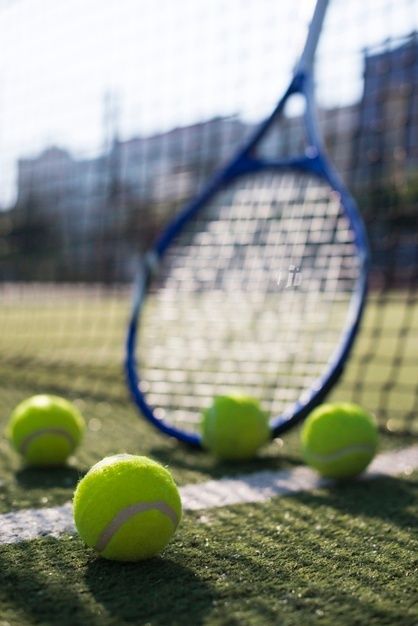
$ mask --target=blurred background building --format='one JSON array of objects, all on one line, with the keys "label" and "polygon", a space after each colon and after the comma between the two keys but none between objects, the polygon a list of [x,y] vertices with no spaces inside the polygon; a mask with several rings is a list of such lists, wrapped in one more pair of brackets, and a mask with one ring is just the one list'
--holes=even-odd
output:
[{"label": "blurred background building", "polygon": [[[120,139],[118,130],[120,113],[117,104],[107,93],[104,97],[103,151],[89,158],[79,158],[64,145],[51,145],[31,157],[22,153],[17,164],[17,190],[15,203],[0,213],[0,226],[4,237],[1,249],[1,280],[29,280],[110,282],[131,280],[138,259],[173,213],[193,195],[219,166],[234,152],[255,126],[237,116],[221,116],[155,134]],[[378,282],[383,274],[396,283],[408,281],[417,261],[417,244],[411,224],[415,220],[418,196],[418,38],[416,32],[409,36],[365,50],[363,60],[363,89],[359,100],[343,106],[320,107],[319,118],[322,134],[332,160],[356,195],[368,225],[374,254],[373,280]],[[288,114],[277,133],[272,134],[264,148],[270,154],[288,153],[300,149],[304,141],[300,114]],[[386,272],[389,256],[395,249],[400,261],[390,277]]]}]

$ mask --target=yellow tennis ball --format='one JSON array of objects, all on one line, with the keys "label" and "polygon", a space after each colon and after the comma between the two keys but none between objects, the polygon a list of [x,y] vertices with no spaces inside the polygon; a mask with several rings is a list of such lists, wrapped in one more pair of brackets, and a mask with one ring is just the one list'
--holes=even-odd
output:
[{"label": "yellow tennis ball", "polygon": [[242,395],[235,394],[227,396],[215,396],[212,406],[203,412],[201,427],[203,445],[216,456],[225,460],[248,460],[255,456],[260,447],[270,439],[270,432],[268,416],[261,408],[259,403],[256,399]]},{"label": "yellow tennis ball", "polygon": [[178,525],[181,517],[181,502],[178,490],[170,472],[158,463],[145,457],[125,454],[107,457],[95,464],[79,483],[75,491],[73,503],[75,524],[80,536],[88,546],[92,547],[102,556],[108,559],[122,561],[137,561],[149,558],[159,553],[168,544]]},{"label": "yellow tennis ball", "polygon": [[14,448],[21,454],[28,465],[35,466],[57,466],[63,464],[81,441],[85,426],[84,420],[75,406],[63,398],[51,395],[35,395],[20,403],[13,411],[6,432]]},{"label": "yellow tennis ball", "polygon": [[302,453],[307,464],[316,469],[322,476],[339,479],[352,477],[362,472],[374,457],[377,448],[378,440],[377,427],[373,416],[359,406],[349,403],[341,403],[337,404],[324,404],[318,407],[309,415],[304,424],[301,435]]}]

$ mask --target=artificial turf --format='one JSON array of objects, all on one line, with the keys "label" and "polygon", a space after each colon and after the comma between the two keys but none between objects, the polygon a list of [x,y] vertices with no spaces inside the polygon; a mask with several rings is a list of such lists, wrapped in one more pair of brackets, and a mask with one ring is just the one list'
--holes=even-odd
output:
[{"label": "artificial turf", "polygon": [[[45,538],[13,545],[0,545],[0,626],[13,625],[183,624],[284,624],[416,625],[418,621],[417,590],[417,559],[418,473],[402,478],[383,478],[363,483],[356,482],[265,502],[185,514],[177,534],[162,556],[142,564],[116,564],[97,558],[77,537]],[[195,452],[160,434],[139,418],[125,390],[121,368],[123,335],[127,309],[125,304],[114,299],[77,308],[77,324],[73,328],[67,302],[60,307],[41,308],[35,333],[28,322],[35,313],[25,302],[18,312],[11,307],[1,313],[0,363],[1,431],[13,407],[26,396],[41,392],[59,393],[75,401],[87,419],[85,441],[66,468],[46,471],[24,468],[4,437],[0,441],[0,513],[67,503],[79,478],[95,462],[106,455],[121,452],[144,453],[169,466],[180,485],[262,470],[294,467],[301,463],[297,429],[267,447],[256,461],[231,465],[218,462],[205,453]],[[365,381],[375,373],[375,385],[384,393],[385,367],[396,345],[394,330],[401,310],[398,303],[386,317],[387,340],[372,337],[378,311],[371,307],[365,321],[366,334],[358,344],[356,360],[333,397],[346,398],[351,382],[359,378],[359,368],[366,366]],[[381,428],[381,450],[411,445],[413,432],[386,429],[387,416],[379,416]],[[414,388],[411,346],[406,349],[407,384]],[[414,402],[407,394],[397,413],[409,411]],[[373,340],[377,356],[373,364],[363,358],[372,352]],[[53,321],[53,330],[46,345],[41,341]],[[414,337],[417,328],[415,315],[409,337]],[[75,331],[84,328],[80,338]]]},{"label": "artificial turf", "polygon": [[119,564],[98,558],[75,537],[49,538],[0,548],[0,589],[2,624],[20,625],[47,624],[91,625],[130,624],[229,624],[279,624],[288,625],[319,624],[359,624],[416,625],[418,617],[416,599],[417,535],[417,473],[407,480],[382,478],[370,483],[357,483],[252,505],[240,505],[215,511],[187,513],[175,538],[162,556],[140,564]]}]

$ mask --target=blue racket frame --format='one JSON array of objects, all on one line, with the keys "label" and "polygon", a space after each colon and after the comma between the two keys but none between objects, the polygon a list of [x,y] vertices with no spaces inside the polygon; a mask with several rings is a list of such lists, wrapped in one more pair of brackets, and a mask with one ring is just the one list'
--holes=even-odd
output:
[{"label": "blue racket frame", "polygon": [[[369,254],[366,232],[355,202],[325,155],[320,136],[314,108],[313,83],[311,68],[313,50],[309,50],[309,63],[305,62],[308,43],[301,61],[287,90],[272,113],[256,130],[245,145],[225,168],[215,176],[198,197],[184,207],[157,239],[152,249],[146,256],[137,285],[127,334],[125,367],[127,383],[135,403],[143,415],[162,432],[194,447],[202,447],[200,435],[178,429],[157,416],[153,407],[148,404],[145,395],[141,390],[135,352],[141,309],[152,276],[167,249],[186,223],[222,188],[238,177],[265,171],[298,171],[312,174],[325,181],[339,194],[341,203],[354,234],[354,241],[358,251],[360,270],[340,344],[326,370],[303,395],[303,400],[299,400],[285,412],[270,420],[272,437],[277,437],[305,418],[313,408],[322,401],[341,376],[360,324],[366,298]],[[256,148],[267,132],[282,114],[287,101],[294,95],[302,95],[305,100],[304,121],[306,132],[307,146],[304,155],[288,159],[268,160],[257,158]],[[319,32],[311,46],[315,48]],[[327,2],[322,1],[324,12]]]}]

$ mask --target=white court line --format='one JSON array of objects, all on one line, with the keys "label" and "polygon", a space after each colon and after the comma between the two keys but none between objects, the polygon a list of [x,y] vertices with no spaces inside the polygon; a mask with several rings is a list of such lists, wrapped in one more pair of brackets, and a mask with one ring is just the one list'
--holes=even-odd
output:
[{"label": "white court line", "polygon": [[[299,466],[294,469],[281,471],[263,471],[231,478],[226,478],[184,486],[180,489],[184,510],[195,511],[215,508],[237,504],[262,502],[278,496],[288,495],[331,485],[332,481],[320,479],[315,472],[304,466]],[[73,523],[71,502],[60,506],[51,508],[27,509],[0,515],[0,544],[11,544],[46,536],[57,537],[62,534],[75,532]],[[418,468],[418,445],[408,448],[384,453],[378,456],[369,467],[362,480],[386,476],[408,475]]]}]

